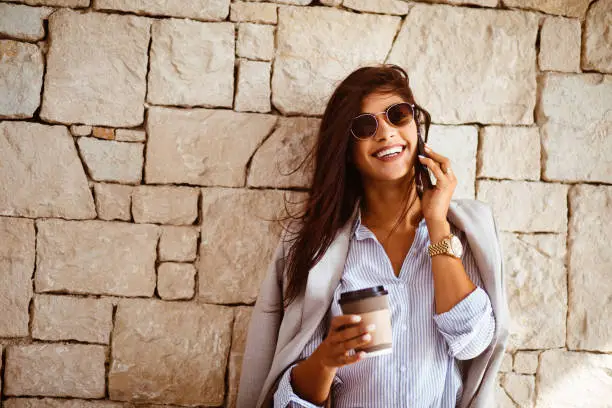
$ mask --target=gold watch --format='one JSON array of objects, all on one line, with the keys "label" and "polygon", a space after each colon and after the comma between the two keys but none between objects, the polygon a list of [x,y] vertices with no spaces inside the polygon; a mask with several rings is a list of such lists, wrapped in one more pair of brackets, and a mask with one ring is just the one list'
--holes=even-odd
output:
[{"label": "gold watch", "polygon": [[455,258],[461,258],[463,251],[463,247],[459,238],[451,233],[446,237],[439,242],[435,244],[429,245],[428,250],[429,255],[432,257],[436,255],[449,255]]}]

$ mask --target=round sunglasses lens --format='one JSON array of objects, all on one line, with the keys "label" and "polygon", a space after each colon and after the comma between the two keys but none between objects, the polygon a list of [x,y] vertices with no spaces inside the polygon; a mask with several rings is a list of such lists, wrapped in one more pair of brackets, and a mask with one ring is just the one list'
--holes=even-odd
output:
[{"label": "round sunglasses lens", "polygon": [[394,125],[398,126],[403,125],[408,123],[412,120],[413,116],[412,110],[411,106],[407,103],[402,103],[393,106],[389,109],[387,114],[390,122]]},{"label": "round sunglasses lens", "polygon": [[354,119],[352,123],[351,129],[354,135],[359,138],[366,138],[371,136],[375,134],[377,126],[376,120],[373,116],[367,115],[363,115]]}]

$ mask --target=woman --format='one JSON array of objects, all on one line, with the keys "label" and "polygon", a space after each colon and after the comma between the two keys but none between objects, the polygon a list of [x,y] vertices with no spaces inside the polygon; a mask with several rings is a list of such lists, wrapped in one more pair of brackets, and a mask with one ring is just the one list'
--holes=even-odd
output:
[{"label": "woman", "polygon": [[[339,407],[490,407],[497,368],[501,362],[507,336],[507,308],[502,276],[502,253],[491,209],[476,200],[450,200],[458,182],[448,159],[424,145],[430,123],[429,114],[415,103],[404,69],[389,65],[360,68],[348,76],[333,93],[324,114],[315,151],[315,171],[309,197],[298,224],[281,241],[260,292],[248,332],[237,406],[314,407],[328,405]],[[382,285],[389,291],[393,342],[393,353],[369,358],[363,352],[355,353],[353,349],[367,345],[375,328],[363,325],[355,315],[342,315],[338,302],[341,292]],[[427,168],[436,176],[435,186],[431,183]]]}]

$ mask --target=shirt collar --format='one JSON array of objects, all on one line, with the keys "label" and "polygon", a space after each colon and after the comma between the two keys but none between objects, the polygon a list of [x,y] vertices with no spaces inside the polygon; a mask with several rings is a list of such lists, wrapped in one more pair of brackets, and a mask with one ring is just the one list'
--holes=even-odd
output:
[{"label": "shirt collar", "polygon": [[[351,232],[351,239],[361,240],[375,236],[366,226],[362,224],[361,219],[361,207],[359,201],[357,205],[356,215],[353,221]],[[425,220],[423,217],[417,227],[417,230],[421,228],[425,225]]]}]

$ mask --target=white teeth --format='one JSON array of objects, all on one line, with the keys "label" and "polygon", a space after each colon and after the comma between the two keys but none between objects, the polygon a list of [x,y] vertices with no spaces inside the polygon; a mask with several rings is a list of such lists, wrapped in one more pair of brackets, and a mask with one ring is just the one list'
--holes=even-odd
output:
[{"label": "white teeth", "polygon": [[376,154],[376,157],[379,158],[384,157],[382,156],[387,156],[401,152],[403,148],[402,146],[395,146],[397,147],[392,147],[388,149],[383,150]]}]

